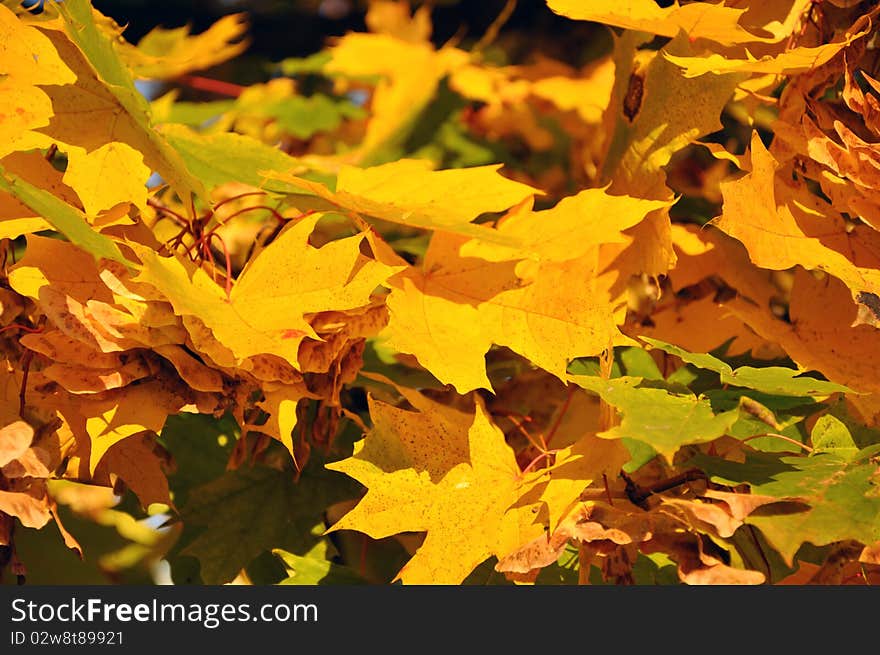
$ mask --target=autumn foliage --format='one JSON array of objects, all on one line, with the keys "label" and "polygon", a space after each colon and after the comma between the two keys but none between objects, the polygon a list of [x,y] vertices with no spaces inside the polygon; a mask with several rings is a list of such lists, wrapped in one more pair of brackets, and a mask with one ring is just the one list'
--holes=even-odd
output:
[{"label": "autumn foliage", "polygon": [[[9,0],[0,6],[0,560],[6,582],[149,582],[163,561],[176,583],[633,584],[872,584],[880,581],[880,88],[876,3],[851,0],[793,0],[657,3],[652,0],[547,0],[550,10],[591,29],[581,62],[561,61],[535,50],[508,56],[496,23],[479,42],[433,42],[431,8],[386,0],[370,2],[364,30],[333,39],[315,56],[277,62],[265,81],[199,101],[187,99],[191,75],[233,59],[248,48],[247,16],[227,15],[204,32],[158,27],[136,43],[86,0],[63,0],[32,12]],[[162,84],[163,94],[149,101],[140,93],[144,80]]]}]

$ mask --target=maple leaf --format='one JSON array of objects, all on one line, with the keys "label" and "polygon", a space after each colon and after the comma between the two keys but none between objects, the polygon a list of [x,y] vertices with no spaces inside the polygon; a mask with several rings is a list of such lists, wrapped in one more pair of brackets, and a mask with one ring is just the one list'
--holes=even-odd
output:
[{"label": "maple leaf", "polygon": [[76,190],[85,210],[86,215],[95,217],[103,210],[108,210],[120,203],[130,203],[141,209],[146,206],[147,196],[146,182],[152,172],[144,165],[142,154],[125,143],[111,142],[89,152],[82,148],[68,147],[68,171],[64,177],[65,183]]},{"label": "maple leaf", "polygon": [[200,578],[206,584],[222,584],[231,581],[237,573],[262,552],[278,547],[302,555],[320,542],[320,533],[315,534],[313,527],[320,523],[324,508],[351,493],[346,484],[333,484],[338,476],[329,476],[316,461],[295,483],[291,471],[274,469],[266,466],[242,467],[191,489],[187,495],[187,503],[179,510],[185,532],[176,546],[182,555],[195,557],[201,561]]},{"label": "maple leaf", "polygon": [[345,473],[365,485],[369,491],[356,507],[332,526],[330,530],[356,529],[377,539],[406,531],[428,532],[425,541],[396,577],[406,584],[458,584],[479,564],[492,555],[501,556],[543,530],[530,522],[534,516],[529,508],[508,510],[528,487],[528,479],[523,477],[511,449],[478,400],[474,417],[460,413],[451,421],[440,414],[422,412],[409,412],[371,399],[370,410],[374,425],[364,440],[357,442],[353,457],[328,465],[329,469]]},{"label": "maple leaf", "polygon": [[[104,543],[88,553],[115,574],[165,556],[176,582],[230,583],[243,569],[253,583],[353,582],[383,578],[392,568],[404,583],[470,583],[493,567],[515,584],[602,577],[605,582],[659,581],[658,567],[687,584],[753,584],[787,578],[804,543],[828,550],[829,562],[810,571],[810,583],[842,580],[836,557],[870,580],[878,543],[876,423],[880,422],[878,272],[880,93],[866,36],[878,11],[835,0],[833,11],[806,0],[769,3],[547,2],[557,14],[612,25],[610,54],[592,49],[580,69],[548,57],[536,38],[514,54],[498,36],[512,2],[471,51],[432,43],[431,8],[384,0],[368,3],[365,33],[348,33],[314,56],[281,62],[281,77],[234,89],[237,99],[190,103],[176,87],[150,105],[134,82],[139,77],[199,83],[187,73],[226,60],[246,48],[244,15],[226,15],[202,33],[157,27],[136,45],[125,43],[121,26],[83,0],[64,0],[38,16],[0,6],[0,227],[6,284],[0,292],[0,543],[10,552],[39,532],[12,533],[14,521],[38,529],[54,518],[65,544],[78,551],[55,502],[127,539],[129,547],[106,559]],[[164,505],[183,523],[161,533],[135,520],[136,505]],[[402,569],[382,543],[362,550],[359,530],[413,557]],[[151,200],[146,180],[156,174],[169,188]],[[744,155],[738,124],[753,134]],[[320,533],[329,521],[339,552]],[[347,455],[358,427],[367,435]]]},{"label": "maple leaf", "polygon": [[727,345],[726,353],[732,356],[750,353],[758,359],[771,358],[782,355],[782,349],[775,343],[758,335],[725,304],[718,302],[710,295],[684,303],[675,303],[652,316],[649,324],[629,326],[621,328],[627,335],[638,339],[649,338],[675,342],[693,352],[708,352]]},{"label": "maple leaf", "polygon": [[[305,318],[305,314],[333,308],[340,310],[353,309],[369,304],[371,293],[395,270],[360,254],[359,248],[364,236],[360,235],[332,242],[318,249],[308,245],[308,239],[321,215],[316,214],[289,225],[274,242],[253,259],[236,282],[228,298],[223,290],[203,269],[190,266],[183,258],[160,257],[152,249],[132,244],[144,267],[135,280],[154,287],[167,297],[178,315],[196,317],[211,330],[216,340],[232,352],[237,362],[259,354],[273,354],[295,364],[300,343],[306,336],[318,338]],[[297,253],[296,259],[291,258],[291,252]]]},{"label": "maple leaf", "polygon": [[[389,281],[391,292],[388,298],[389,322],[385,332],[391,346],[402,352],[411,353],[442,382],[453,384],[461,394],[476,388],[492,388],[485,372],[484,354],[494,344],[507,346],[563,380],[568,362],[576,357],[596,354],[612,343],[627,343],[627,339],[618,332],[613,309],[596,279],[598,264],[595,252],[569,261],[543,263],[524,280],[516,274],[516,265],[510,262],[493,262],[457,255],[463,239],[449,235],[435,234],[420,270],[410,269]],[[567,293],[567,280],[580,280],[577,295]]]},{"label": "maple leaf", "polygon": [[612,439],[626,438],[647,444],[671,463],[676,452],[684,445],[711,441],[725,435],[737,418],[739,411],[735,410],[715,414],[708,400],[688,394],[673,393],[662,388],[640,387],[640,378],[622,377],[605,380],[601,378],[570,374],[569,379],[583,388],[599,394],[606,402],[619,410],[622,415],[622,423],[597,435],[603,438]]},{"label": "maple leaf", "polygon": [[539,79],[531,84],[530,90],[533,95],[551,102],[563,111],[575,111],[585,123],[599,123],[610,102],[615,78],[615,65],[613,59],[606,58],[590,66],[581,77],[549,76]]},{"label": "maple leaf", "polygon": [[189,494],[195,489],[223,475],[227,469],[232,449],[241,436],[241,429],[229,415],[219,419],[209,415],[189,413],[181,413],[169,416],[161,432],[161,439],[170,454],[173,465],[168,473],[168,484],[175,504],[179,509],[187,505]]},{"label": "maple leaf", "polygon": [[0,190],[12,195],[67,237],[70,241],[96,257],[110,259],[126,264],[130,264],[113,241],[92,229],[85,215],[80,211],[44,189],[34,186],[22,178],[6,172],[0,165]]},{"label": "maple leaf", "polygon": [[170,494],[169,487],[162,461],[156,454],[155,436],[142,434],[118,442],[108,449],[94,473],[94,479],[99,482],[105,477],[109,478],[111,474],[123,480],[128,487],[134,491],[144,508],[148,508],[154,502],[174,508]]},{"label": "maple leaf", "polygon": [[[682,76],[679,68],[671,63],[668,58],[657,54],[643,67],[632,72],[630,84],[638,84],[640,88],[637,98],[638,104],[623,109],[630,115],[619,122],[605,166],[606,178],[616,169],[617,185],[611,189],[623,193],[642,185],[642,195],[650,192],[644,189],[645,182],[656,176],[657,171],[668,163],[673,154],[693,141],[722,127],[720,119],[722,110],[732,95],[735,88],[746,76],[734,74],[720,75],[710,79],[695,81]],[[666,52],[691,52],[691,44],[680,35],[666,46]]]},{"label": "maple leaf", "polygon": [[83,478],[94,474],[105,452],[120,441],[146,431],[159,432],[168,415],[189,405],[192,397],[176,383],[156,374],[158,367],[151,366],[149,358],[124,351],[142,346],[163,345],[182,341],[183,333],[152,327],[146,310],[138,317],[114,306],[116,297],[106,285],[92,256],[67,242],[31,235],[25,256],[9,274],[10,284],[24,295],[32,297],[47,313],[47,318],[60,329],[27,335],[26,344],[52,361],[30,376],[29,397],[45,410],[58,413],[77,442],[77,455],[84,464]]},{"label": "maple leaf", "polygon": [[[708,73],[719,74],[734,72],[746,72],[756,74],[795,75],[825,65],[852,43],[868,34],[870,30],[869,25],[857,32],[855,24],[843,40],[814,47],[801,46],[790,49],[778,54],[756,58],[746,50],[747,59],[732,59],[719,54],[697,57],[677,56],[663,53],[667,59],[682,68],[686,77],[698,77]],[[869,22],[866,16],[863,22]]]},{"label": "maple leaf", "polygon": [[370,2],[365,17],[365,21],[370,32],[388,34],[400,39],[413,42],[427,42],[431,36],[432,26],[429,7],[420,7],[412,14],[408,3],[403,3],[390,0],[375,0]]},{"label": "maple leaf", "polygon": [[123,40],[117,40],[115,44],[120,57],[136,78],[172,79],[192,71],[209,68],[240,55],[250,44],[250,40],[244,37],[249,26],[245,13],[225,15],[198,35],[192,35],[190,25],[172,29],[155,28],[142,37],[135,46]]},{"label": "maple leaf", "polygon": [[[27,153],[17,152],[0,159],[0,167],[9,172],[19,176],[35,186],[48,190],[70,204],[76,204],[78,199],[74,191],[63,184],[61,173],[53,168],[39,153],[33,152]],[[0,191],[0,230],[5,238],[16,238],[25,234],[54,229],[52,225],[25,204],[9,193]]]},{"label": "maple leaf", "polygon": [[[733,74],[718,76],[709,81],[693,81],[682,76],[679,69],[663,57],[653,53],[646,63],[635,60],[635,44],[631,38],[622,38],[616,43],[617,91],[607,114],[611,134],[601,171],[601,179],[612,182],[609,193],[671,201],[672,193],[666,183],[665,168],[673,156],[695,140],[722,127],[720,117],[736,86],[746,76]],[[649,213],[645,219],[627,230],[629,242],[604,247],[606,258],[614,260],[613,270],[618,274],[616,292],[622,295],[625,282],[632,274],[664,275],[676,264],[668,209],[662,208]],[[692,45],[680,35],[666,46],[670,52],[691,52]]]},{"label": "maple leaf", "polygon": [[875,230],[863,225],[849,229],[843,217],[828,203],[805,190],[801,182],[784,180],[777,172],[781,167],[765,147],[756,132],[751,141],[752,171],[742,178],[721,185],[724,202],[723,213],[712,222],[720,229],[744,243],[753,262],[759,266],[782,271],[797,265],[810,269],[818,269],[840,278],[851,290],[855,298],[860,292],[877,293],[880,289],[880,272],[872,265],[880,249],[880,241]]},{"label": "maple leaf", "polygon": [[826,452],[807,457],[780,457],[758,454],[748,456],[743,464],[700,456],[694,461],[716,480],[728,484],[748,483],[753,493],[792,501],[777,514],[769,510],[746,518],[746,522],[758,527],[789,564],[793,563],[796,552],[805,541],[820,546],[847,538],[871,544],[880,537],[880,497],[877,493],[877,465],[875,459],[879,447],[875,445],[864,449],[848,461]]},{"label": "maple leaf", "polygon": [[852,390],[842,385],[801,375],[801,371],[784,367],[772,366],[757,368],[749,366],[742,366],[735,369],[725,362],[710,354],[695,354],[655,339],[643,338],[649,345],[681,358],[684,362],[718,373],[722,384],[753,389],[769,394],[799,396],[826,396],[840,392],[844,393]]},{"label": "maple leaf", "polygon": [[548,6],[555,12],[573,19],[601,22],[623,28],[671,37],[683,32],[693,39],[704,38],[726,45],[739,43],[760,42],[773,42],[783,37],[772,38],[762,37],[742,28],[740,22],[746,10],[719,3],[690,3],[680,6],[677,1],[671,6],[663,8],[651,0],[631,0],[624,4],[610,0],[592,0],[588,3],[577,0],[547,0]]},{"label": "maple leaf", "polygon": [[18,149],[16,145],[28,131],[47,125],[53,113],[50,99],[38,85],[70,84],[77,78],[59,55],[49,40],[34,27],[23,24],[7,6],[1,6],[0,12],[0,73],[4,77],[0,83],[0,99],[3,109],[0,124],[0,157]]},{"label": "maple leaf", "polygon": [[0,490],[0,512],[18,518],[22,525],[26,527],[39,529],[46,525],[51,519],[51,514],[44,484],[36,484],[20,491],[10,491]]},{"label": "maple leaf", "polygon": [[858,455],[859,448],[857,442],[844,421],[830,413],[822,416],[818,419],[811,430],[810,441],[814,453],[828,453],[834,455],[843,460],[854,460]]},{"label": "maple leaf", "polygon": [[373,91],[370,103],[371,114],[362,143],[350,156],[357,163],[368,163],[380,151],[393,145],[400,138],[435,94],[441,79],[468,61],[468,53],[448,45],[438,50],[427,40],[403,40],[386,33],[373,34],[349,33],[343,37],[329,51],[331,59],[323,68],[328,75],[343,75],[355,78],[380,78]]},{"label": "maple leaf", "polygon": [[255,187],[281,191],[287,188],[274,189],[267,181],[263,171],[286,172],[296,167],[303,167],[295,159],[274,148],[246,135],[229,132],[207,135],[200,134],[182,125],[174,124],[164,124],[157,129],[183,158],[189,171],[200,179],[209,191],[228,182],[238,182]]},{"label": "maple leaf", "polygon": [[[880,392],[874,372],[877,363],[876,349],[880,343],[877,329],[869,325],[853,325],[857,314],[857,309],[843,283],[830,276],[818,279],[800,267],[795,271],[789,311],[791,322],[781,321],[766,310],[742,301],[727,302],[727,307],[760,334],[779,343],[796,363],[805,370],[812,369],[820,372],[830,380],[843,384],[858,392]],[[862,402],[856,396],[853,402]]]},{"label": "maple leaf", "polygon": [[551,209],[540,211],[520,211],[516,207],[499,221],[497,227],[498,235],[520,245],[516,248],[506,248],[500,245],[484,243],[478,238],[464,244],[459,252],[466,257],[478,257],[491,262],[522,258],[532,258],[540,261],[563,262],[586,256],[590,250],[604,243],[628,242],[629,240],[622,232],[643,220],[650,212],[667,207],[670,203],[660,200],[649,200],[628,196],[611,195],[604,189],[586,189],[573,196],[565,197]]},{"label": "maple leaf", "polygon": [[675,267],[669,271],[668,281],[676,295],[668,295],[655,305],[649,321],[623,325],[622,330],[631,337],[643,336],[677,344],[693,352],[707,352],[726,345],[726,354],[732,356],[750,352],[756,359],[770,359],[785,356],[779,345],[758,334],[733,312],[725,302],[725,294],[733,293],[759,307],[769,307],[778,300],[781,290],[774,281],[772,272],[753,266],[743,245],[711,226],[672,224],[672,235],[676,258]]},{"label": "maple leaf", "polygon": [[[528,421],[508,415],[508,420],[517,425],[517,429],[508,435],[509,442],[513,444],[524,436],[524,431],[539,421],[549,426],[547,431],[526,439],[531,444],[540,440],[543,449],[534,456],[540,457],[547,452],[551,452],[553,465],[548,467],[546,477],[532,488],[519,504],[544,503],[547,509],[546,520],[551,533],[584,492],[595,485],[603,488],[607,480],[612,486],[617,481],[619,472],[630,458],[630,453],[620,440],[599,439],[594,433],[599,430],[600,404],[595,396],[571,385],[563,387],[557,379],[543,372],[536,371],[525,384],[514,383],[496,390],[495,405],[510,413],[514,407],[527,414]],[[553,412],[548,412],[548,400],[557,395],[561,396]]]},{"label": "maple leaf", "polygon": [[46,398],[42,400],[43,406],[54,408],[67,424],[79,447],[79,460],[82,464],[82,477],[86,479],[93,475],[105,454],[115,445],[126,439],[146,432],[159,433],[168,416],[192,406],[183,389],[175,389],[164,380],[152,380],[139,385],[133,385],[110,391],[96,397],[71,396]]},{"label": "maple leaf", "polygon": [[102,31],[95,22],[96,15],[87,0],[73,0],[57,6],[63,18],[39,23],[38,29],[47,37],[75,78],[75,83],[48,81],[40,87],[51,100],[52,112],[49,123],[32,134],[28,140],[29,147],[47,147],[55,142],[62,151],[67,146],[85,149],[87,153],[113,142],[121,142],[141,153],[147,169],[158,172],[182,197],[206,196],[202,183],[188,171],[179,154],[152,127],[148,103],[135,87],[131,74],[119,58],[110,36]]},{"label": "maple leaf", "polygon": [[610,440],[591,434],[587,434],[570,446],[556,453],[556,460],[559,464],[549,471],[546,484],[540,487],[540,502],[546,503],[549,515],[548,519],[550,532],[554,531],[587,487],[604,476],[606,480],[615,479],[625,463],[630,460],[630,453],[620,441]]},{"label": "maple leaf", "polygon": [[197,391],[208,392],[221,392],[225,390],[223,376],[216,370],[207,366],[198,359],[189,354],[185,349],[180,346],[172,344],[154,346],[154,351],[160,355],[172,365],[182,380],[190,387]]},{"label": "maple leaf", "polygon": [[[732,525],[740,525],[743,514],[777,499],[762,496],[746,500],[740,505],[730,497],[746,494],[722,494],[733,505],[727,510],[718,505],[688,500],[669,500],[647,510],[625,503],[612,505],[595,501],[579,502],[555,530],[534,540],[501,560],[497,566],[497,570],[523,573],[544,567],[556,561],[568,542],[579,543],[601,557],[609,569],[613,567],[615,554],[636,545],[644,553],[667,552],[678,565],[679,579],[688,584],[761,584],[766,577],[760,572],[731,567],[705,551],[697,533],[698,527],[714,531],[718,525],[723,533],[729,533]],[[632,566],[628,556],[624,556],[618,576],[632,576]]]},{"label": "maple leaf", "polygon": [[874,146],[864,140],[839,120],[833,120],[833,132],[841,144],[821,130],[809,117],[805,116],[802,118],[803,136],[806,140],[806,150],[811,158],[828,169],[820,171],[818,177],[823,190],[835,205],[849,208],[851,212],[876,229],[879,221],[878,215],[875,171],[876,154]]},{"label": "maple leaf", "polygon": [[281,442],[295,458],[295,447],[293,441],[292,433],[297,423],[297,407],[298,401],[304,398],[316,398],[317,396],[309,391],[304,384],[298,385],[289,385],[269,383],[262,385],[264,399],[256,404],[270,416],[266,423],[258,426],[253,426],[253,429],[266,433]]},{"label": "maple leaf", "polygon": [[[652,531],[661,523],[656,516],[633,518],[626,510],[614,509],[607,510],[603,504],[591,502],[583,502],[577,504],[565,519],[547,534],[541,536],[505,557],[496,566],[497,570],[525,573],[538,568],[542,568],[556,561],[569,541],[578,541],[591,545],[600,543],[622,545],[642,542],[651,537]],[[662,516],[663,523],[668,524],[669,520]]]},{"label": "maple leaf", "polygon": [[[25,256],[9,274],[10,283],[17,292],[40,302],[43,311],[65,334],[101,352],[121,351],[142,344],[129,336],[138,336],[149,342],[152,336],[162,338],[139,320],[142,316],[136,316],[115,308],[116,299],[103,281],[95,259],[88,252],[65,241],[29,234]],[[111,324],[115,328],[128,327],[127,335],[110,328]]]},{"label": "maple leaf", "polygon": [[272,552],[282,561],[289,576],[277,584],[282,585],[349,584],[365,584],[366,582],[357,572],[352,569],[329,560],[325,557],[297,555],[276,547]]},{"label": "maple leaf", "polygon": [[503,211],[540,192],[536,189],[504,177],[498,173],[500,165],[435,171],[429,161],[404,159],[400,161],[364,169],[344,165],[337,176],[335,193],[319,183],[289,175],[265,172],[266,177],[299,187],[328,201],[335,207],[392,222],[425,229],[451,232],[504,243],[505,239],[490,228],[471,224],[480,214]]}]

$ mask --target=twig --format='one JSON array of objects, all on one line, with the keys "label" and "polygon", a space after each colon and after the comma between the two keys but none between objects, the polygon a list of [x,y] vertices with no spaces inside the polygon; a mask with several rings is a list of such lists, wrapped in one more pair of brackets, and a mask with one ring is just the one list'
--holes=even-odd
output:
[{"label": "twig", "polygon": [[473,47],[472,52],[476,53],[481,51],[490,45],[497,37],[501,29],[511,17],[517,6],[517,0],[507,0],[505,5],[484,34]]},{"label": "twig", "polygon": [[635,482],[632,478],[623,471],[620,472],[620,476],[626,481],[626,494],[632,503],[644,509],[647,508],[645,501],[652,495],[664,492],[681,485],[692,481],[708,479],[706,473],[699,469],[693,468],[685,471],[679,474],[644,487]]},{"label": "twig", "polygon": [[186,74],[179,77],[176,82],[194,89],[206,91],[225,96],[237,98],[246,90],[246,87],[225,81],[208,78],[202,76],[190,75]]},{"label": "twig", "polygon": [[573,385],[567,385],[568,387],[566,398],[545,439],[545,442],[548,446],[556,433],[564,417],[568,410],[574,393],[574,389]]}]

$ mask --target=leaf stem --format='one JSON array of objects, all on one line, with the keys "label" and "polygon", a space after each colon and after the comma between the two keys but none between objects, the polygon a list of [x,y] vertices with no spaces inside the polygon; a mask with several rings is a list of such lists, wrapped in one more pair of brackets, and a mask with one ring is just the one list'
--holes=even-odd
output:
[{"label": "leaf stem", "polygon": [[746,442],[756,438],[767,437],[777,438],[783,440],[799,447],[810,453],[814,452],[813,448],[790,437],[776,433],[762,433],[760,434],[753,435],[742,440],[744,442]]}]

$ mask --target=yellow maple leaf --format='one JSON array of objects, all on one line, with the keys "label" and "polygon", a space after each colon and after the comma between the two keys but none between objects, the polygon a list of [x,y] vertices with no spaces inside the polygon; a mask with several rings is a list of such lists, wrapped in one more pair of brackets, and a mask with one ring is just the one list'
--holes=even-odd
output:
[{"label": "yellow maple leaf", "polygon": [[[858,311],[843,283],[831,276],[812,273],[798,267],[795,272],[789,311],[790,321],[781,320],[765,307],[757,306],[745,300],[735,299],[725,305],[761,336],[779,343],[802,370],[818,370],[830,380],[847,386],[859,392],[872,394],[875,399],[880,392],[880,383],[876,374],[880,361],[880,331],[870,325],[854,325]],[[858,396],[851,399],[858,403]]]},{"label": "yellow maple leaf", "polygon": [[143,154],[126,144],[118,142],[109,142],[90,152],[82,148],[71,146],[67,148],[68,168],[64,176],[64,182],[77,191],[87,216],[96,217],[101,211],[110,209],[120,203],[130,203],[142,209],[146,206],[147,196],[147,181],[151,173],[150,169],[143,164]]},{"label": "yellow maple leaf", "polygon": [[[45,147],[55,143],[62,152],[71,147],[80,148],[89,153],[114,142],[122,143],[142,154],[144,165],[151,171],[157,171],[184,199],[191,194],[201,197],[206,197],[203,183],[190,173],[182,157],[153,126],[147,102],[135,89],[128,70],[117,60],[109,42],[103,44],[97,36],[93,47],[99,48],[106,44],[112,54],[105,59],[116,75],[122,78],[116,83],[108,82],[97,71],[70,31],[77,29],[58,19],[39,23],[40,32],[46,37],[75,77],[62,83],[49,83],[41,88],[50,99],[52,112],[48,123],[31,133],[26,144],[28,148]],[[133,172],[139,177],[142,170],[136,167]]]},{"label": "yellow maple leaf", "polygon": [[[442,382],[451,384],[461,393],[478,388],[491,388],[485,369],[484,355],[492,344],[506,346],[565,381],[567,363],[573,358],[598,354],[612,342],[622,344],[630,341],[617,330],[614,307],[598,282],[598,257],[595,249],[579,258],[562,262],[545,262],[526,268],[527,277],[520,277],[513,262],[491,262],[458,254],[463,242],[460,237],[438,233],[433,238],[421,267],[401,273],[389,282],[392,290],[388,298],[389,324],[383,334],[389,338],[389,345],[402,352],[412,354]],[[573,293],[571,281],[577,279],[577,292]]]},{"label": "yellow maple leaf", "polygon": [[599,124],[612,96],[612,90],[615,78],[615,65],[613,59],[606,58],[600,60],[586,70],[582,77],[548,76],[534,82],[531,86],[531,93],[552,103],[563,111],[575,111],[587,123]]},{"label": "yellow maple leaf", "polygon": [[190,25],[171,29],[155,28],[142,37],[135,46],[121,39],[113,39],[122,60],[126,63],[135,77],[155,79],[172,79],[191,71],[206,69],[228,60],[242,53],[249,45],[249,39],[243,38],[249,26],[245,14],[237,13],[224,16],[198,35],[192,35]]},{"label": "yellow maple leaf", "polygon": [[316,398],[315,394],[311,393],[304,384],[295,385],[274,383],[269,382],[262,385],[264,399],[256,404],[270,416],[264,425],[245,427],[263,432],[280,441],[288,450],[296,462],[296,456],[292,433],[297,423],[297,417],[296,413],[298,401],[303,398]]},{"label": "yellow maple leaf", "polygon": [[429,40],[432,32],[431,7],[426,5],[419,8],[412,14],[409,1],[399,2],[395,0],[370,0],[365,19],[366,24],[370,32],[389,34],[404,41],[425,42]]},{"label": "yellow maple leaf", "polygon": [[182,411],[190,405],[189,400],[175,389],[161,380],[152,380],[138,385],[133,385],[111,391],[94,398],[79,396],[64,396],[57,394],[50,398],[44,398],[39,401],[41,405],[55,409],[64,420],[76,439],[81,463],[88,469],[82,473],[86,477],[92,476],[107,451],[122,440],[147,432],[159,433],[169,416]]},{"label": "yellow maple leaf", "polygon": [[478,257],[491,261],[521,258],[561,262],[580,258],[597,246],[604,243],[630,243],[623,231],[642,221],[650,212],[668,207],[671,202],[662,200],[649,200],[623,195],[611,195],[604,189],[585,189],[574,196],[564,198],[551,209],[535,212],[515,209],[499,221],[497,229],[500,236],[518,245],[518,248],[508,248],[476,239],[463,245],[460,252],[464,256]]},{"label": "yellow maple leaf", "polygon": [[[616,137],[606,165],[606,174],[611,175],[610,165],[616,166],[614,192],[621,193],[631,192],[645,198],[658,192],[657,173],[668,163],[673,155],[699,137],[721,129],[721,114],[738,83],[746,79],[747,75],[731,73],[694,81],[683,76],[679,68],[662,55],[652,53],[649,60],[633,73],[630,84],[638,83],[640,90],[626,112],[631,115],[618,123]],[[691,54],[694,47],[680,35],[666,45],[666,53]]]},{"label": "yellow maple leaf", "polygon": [[343,209],[401,224],[434,230],[442,230],[482,237],[487,240],[504,239],[488,228],[470,224],[482,213],[503,211],[541,191],[529,186],[506,178],[499,173],[500,165],[433,171],[431,162],[424,160],[403,159],[395,162],[364,169],[346,165],[339,171],[335,193],[322,184],[291,175],[268,171],[262,173],[271,179],[277,179],[300,187],[325,199]]},{"label": "yellow maple leaf", "polygon": [[747,9],[727,6],[723,3],[696,2],[680,5],[677,1],[668,7],[662,7],[652,0],[629,0],[622,2],[615,0],[547,0],[548,6],[555,12],[573,19],[595,21],[628,29],[672,37],[683,31],[691,39],[703,38],[725,44],[756,42],[774,42],[784,37],[763,37],[747,30],[739,24]]},{"label": "yellow maple leaf", "polygon": [[552,533],[578,500],[585,489],[598,480],[600,487],[607,481],[614,484],[622,467],[630,458],[630,453],[620,440],[609,440],[598,437],[595,433],[598,428],[597,404],[592,396],[578,389],[573,391],[567,406],[562,407],[565,412],[557,426],[553,442],[562,441],[567,435],[577,435],[576,440],[555,454],[556,465],[548,471],[546,481],[536,486],[534,493],[540,493],[539,500],[547,505],[549,528]]},{"label": "yellow maple leaf", "polygon": [[[738,82],[745,78],[744,74],[721,75],[707,80],[686,79],[677,67],[656,53],[651,53],[641,61],[633,61],[633,39],[624,37],[617,41],[619,65],[625,78],[628,65],[637,64],[627,80],[620,81],[628,89],[622,99],[624,118],[617,120],[603,167],[603,178],[611,182],[610,193],[671,201],[674,195],[667,185],[665,169],[673,156],[698,138],[722,128],[720,117]],[[668,208],[659,208],[626,231],[630,243],[603,246],[603,257],[614,262],[612,268],[618,272],[617,293],[622,293],[625,281],[633,275],[665,275],[675,262]],[[686,38],[680,35],[666,46],[670,52],[689,53],[693,48]]]},{"label": "yellow maple leaf", "polygon": [[818,196],[809,192],[802,181],[794,180],[784,174],[784,168],[774,159],[755,131],[751,141],[751,172],[741,178],[720,184],[724,201],[722,215],[713,220],[713,225],[745,244],[752,262],[761,267],[776,270],[785,270],[797,265],[810,269],[819,269],[841,279],[850,289],[855,299],[862,293],[880,293],[880,271],[876,267],[876,258],[880,248],[880,235],[867,225],[848,226],[843,217],[828,203]]},{"label": "yellow maple leaf", "polygon": [[77,77],[64,62],[48,39],[35,28],[24,24],[8,7],[0,5],[0,157],[16,150],[29,131],[47,125],[53,113],[52,104],[47,94],[37,85],[61,85],[73,83]]},{"label": "yellow maple leaf", "polygon": [[813,47],[801,46],[789,49],[778,53],[756,57],[746,49],[744,58],[729,57],[718,53],[695,57],[674,55],[664,52],[666,58],[682,68],[686,77],[698,77],[709,73],[720,74],[730,72],[745,72],[755,74],[794,75],[823,66],[855,41],[867,35],[871,30],[871,22],[868,15],[864,15],[851,26],[840,40]]},{"label": "yellow maple leaf", "polygon": [[448,413],[410,412],[370,399],[370,413],[375,424],[366,437],[357,443],[352,457],[326,466],[355,478],[369,489],[357,506],[332,526],[329,530],[355,529],[378,539],[407,531],[427,532],[424,542],[395,578],[406,584],[459,584],[479,564],[493,555],[500,557],[543,532],[543,526],[530,522],[531,508],[509,509],[531,485],[530,478],[522,476],[513,452],[478,399],[474,416],[461,413],[450,422]]},{"label": "yellow maple leaf", "polygon": [[436,50],[430,41],[404,40],[388,34],[349,33],[330,49],[331,60],[324,68],[329,75],[343,75],[355,78],[380,78],[373,90],[369,105],[371,114],[363,141],[348,157],[351,162],[366,163],[382,148],[393,144],[434,96],[441,79],[457,68],[466,64],[470,58],[467,52],[449,46]]},{"label": "yellow maple leaf", "polygon": [[[203,270],[178,257],[161,257],[152,248],[131,244],[144,266],[135,281],[152,286],[164,295],[180,316],[196,318],[213,333],[213,338],[233,354],[236,366],[249,357],[262,354],[272,354],[296,364],[300,344],[305,337],[319,338],[303,315],[320,311],[355,309],[369,304],[371,295],[396,269],[364,257],[359,250],[363,235],[336,240],[318,249],[308,244],[308,238],[322,214],[315,214],[288,226],[272,244],[251,260],[236,282],[229,295]],[[198,330],[185,322],[190,334],[198,339]]]},{"label": "yellow maple leaf", "polygon": [[699,77],[708,73],[719,74],[734,72],[745,72],[755,74],[794,75],[805,72],[826,64],[854,40],[867,34],[867,29],[859,33],[848,36],[844,41],[813,47],[804,46],[791,49],[776,55],[768,55],[758,58],[746,51],[747,59],[732,59],[716,53],[705,56],[677,56],[663,53],[667,59],[683,69],[683,74],[689,78]]}]

